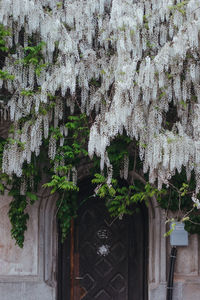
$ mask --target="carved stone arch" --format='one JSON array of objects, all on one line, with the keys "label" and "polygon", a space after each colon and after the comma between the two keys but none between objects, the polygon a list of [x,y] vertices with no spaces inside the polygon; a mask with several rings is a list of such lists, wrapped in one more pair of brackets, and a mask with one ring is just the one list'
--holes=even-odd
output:
[{"label": "carved stone arch", "polygon": [[[43,190],[39,204],[39,265],[41,281],[45,282],[46,288],[47,286],[51,289],[52,297],[44,298],[45,299],[57,300],[57,280],[56,272],[58,268],[58,237],[56,219],[56,202],[57,196],[53,195],[50,195],[49,191]],[[148,299],[153,300],[157,299],[162,300],[166,300],[166,273],[167,275],[166,265],[169,249],[169,245],[163,234],[167,231],[165,221],[166,220],[165,211],[158,206],[157,200],[153,198],[148,208],[149,239],[148,260]],[[176,299],[186,299],[183,294],[179,295],[184,288],[191,289],[189,280],[191,280],[188,275],[194,264],[196,273],[193,275],[195,282],[199,287],[199,257],[198,253],[199,249],[198,237],[193,235],[190,239],[190,246],[186,249],[179,249],[179,255],[176,268],[178,281],[175,280],[175,284],[174,296],[178,295]],[[186,266],[183,273],[182,269],[186,259],[185,253],[188,253],[188,257],[191,257],[191,253],[194,253],[194,260],[187,262],[187,269]],[[87,171],[90,167],[90,165],[84,167],[81,173],[80,181],[89,175]],[[184,285],[183,280],[188,280],[189,283]],[[199,293],[199,288],[195,295]]]},{"label": "carved stone arch", "polygon": [[[159,207],[155,197],[151,202],[148,208],[148,221],[149,227],[148,238],[149,242],[148,255],[148,292],[149,300],[159,299],[160,300],[165,300],[166,296],[166,262],[167,258],[166,239],[163,234],[166,232],[165,216],[165,212]],[[58,197],[55,194],[51,195],[49,191],[43,190],[41,197],[39,209],[39,240],[40,274],[47,285],[52,287],[54,292],[53,299],[57,299],[57,281],[58,259],[58,234],[56,216],[56,201]],[[80,179],[83,181],[88,177],[82,175]]]},{"label": "carved stone arch", "polygon": [[[148,208],[149,239],[148,260],[149,263],[148,268],[148,290],[149,300],[156,300],[154,299],[165,300],[166,298],[166,258],[167,260],[166,254],[167,250],[166,239],[164,235],[166,232],[166,225],[165,221],[166,221],[165,211],[159,207],[155,197],[150,200]],[[146,183],[145,179],[139,174],[133,171],[129,172],[129,180],[131,184],[135,178],[145,185]]]},{"label": "carved stone arch", "polygon": [[56,289],[57,282],[56,279],[57,260],[58,236],[57,224],[56,215],[57,210],[56,206],[56,202],[59,196],[55,194],[51,195],[49,190],[43,190],[40,196],[39,215],[39,246],[38,244],[39,249],[40,265],[39,269],[40,277],[42,277],[46,284]]},{"label": "carved stone arch", "polygon": [[149,300],[157,299],[162,300],[166,299],[166,239],[164,235],[166,231],[165,217],[165,213],[158,205],[156,199],[152,199],[152,206],[150,205],[148,210],[149,212],[149,272],[148,276],[149,286]]}]

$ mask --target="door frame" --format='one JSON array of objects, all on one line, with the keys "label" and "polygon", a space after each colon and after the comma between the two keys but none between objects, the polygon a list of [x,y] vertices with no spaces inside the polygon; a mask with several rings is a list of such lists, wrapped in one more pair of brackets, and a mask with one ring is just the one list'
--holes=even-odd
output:
[{"label": "door frame", "polygon": [[[75,238],[78,235],[75,233],[76,227],[73,219],[71,222],[71,228],[67,240],[64,244],[59,243],[58,248],[58,271],[57,275],[58,283],[57,292],[58,290],[57,297],[58,300],[79,300],[81,296],[80,295],[81,291],[77,287],[79,284],[78,276],[79,278],[79,270],[77,269],[77,265],[76,261],[79,260],[78,253],[75,253],[74,249],[75,249],[77,242]],[[144,300],[148,300],[148,289],[149,267],[149,229],[148,222],[149,224],[148,208],[142,203],[141,205],[143,217],[144,233],[144,241],[145,245],[143,249],[143,258],[145,265],[143,286],[144,296]],[[81,195],[86,195],[83,190],[88,191],[88,185],[91,189],[91,181],[88,180],[82,184],[80,189],[81,191]],[[64,266],[62,265],[64,260]],[[68,254],[66,257],[66,252]],[[61,240],[59,236],[59,240]]]}]

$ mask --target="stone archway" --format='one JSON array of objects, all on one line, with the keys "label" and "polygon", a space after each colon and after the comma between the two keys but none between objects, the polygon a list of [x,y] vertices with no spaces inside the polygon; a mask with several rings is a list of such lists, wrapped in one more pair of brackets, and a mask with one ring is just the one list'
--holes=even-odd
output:
[{"label": "stone archway", "polygon": [[[70,251],[67,248],[66,244],[62,247],[62,251],[58,248],[58,240],[59,240],[57,228],[56,213],[56,195],[49,195],[49,191],[46,191],[41,194],[41,198],[39,210],[39,222],[40,240],[39,244],[40,276],[49,287],[51,287],[53,295],[52,299],[59,300],[58,295],[58,286],[61,279],[59,273],[60,265],[59,267],[60,261],[59,259],[61,252]],[[148,284],[148,299],[151,300],[157,299],[161,300],[165,300],[166,296],[166,238],[163,236],[166,231],[165,216],[165,212],[157,206],[156,199],[152,199],[152,203],[148,208],[148,262],[147,278]],[[65,281],[66,287],[69,295],[70,288],[70,284],[67,288],[68,279],[66,274],[62,279]],[[69,273],[70,257],[65,258],[66,267]],[[85,189],[87,190],[89,186],[85,185]]]}]

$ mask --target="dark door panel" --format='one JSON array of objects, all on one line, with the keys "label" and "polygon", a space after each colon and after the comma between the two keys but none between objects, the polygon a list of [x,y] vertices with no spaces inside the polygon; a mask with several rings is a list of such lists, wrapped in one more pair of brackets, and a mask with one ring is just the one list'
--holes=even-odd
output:
[{"label": "dark door panel", "polygon": [[[94,199],[91,202],[81,209],[79,217],[77,220],[77,225],[79,229],[79,247],[80,259],[79,263],[80,277],[84,277],[80,283],[87,291],[87,293],[83,300],[91,300],[95,299],[100,300],[105,300],[109,299],[118,300],[128,300],[128,241],[127,220],[120,221],[119,219],[113,221],[109,216],[106,208],[102,200],[101,201]],[[89,277],[91,285],[85,284],[85,277],[88,282]]]},{"label": "dark door panel", "polygon": [[[98,199],[93,198],[85,203],[79,211],[78,216],[74,224],[73,237],[67,239],[62,247],[59,277],[66,280],[60,284],[58,300],[147,300],[147,240],[148,236],[147,231],[147,209],[141,205],[139,212],[131,216],[124,216],[122,220],[117,219],[113,220],[109,215],[103,201]],[[73,260],[70,264],[74,270],[69,270],[69,259]],[[70,259],[70,249],[74,248],[73,253]],[[68,267],[62,265],[68,262]],[[73,290],[69,296],[69,289]],[[70,281],[70,275],[74,277]],[[74,243],[73,248],[69,245]],[[70,282],[74,285],[70,287]]]}]

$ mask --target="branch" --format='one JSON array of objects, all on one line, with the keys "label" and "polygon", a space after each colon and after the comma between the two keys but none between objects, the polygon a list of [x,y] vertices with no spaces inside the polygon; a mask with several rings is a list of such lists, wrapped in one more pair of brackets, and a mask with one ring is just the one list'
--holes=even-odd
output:
[{"label": "branch", "polygon": [[[136,179],[140,181],[145,185],[147,184],[147,181],[143,178],[145,177],[143,177],[134,170],[133,170],[129,172],[130,178],[130,184],[133,184],[134,179]],[[155,210],[153,204],[152,199],[156,200],[155,196],[153,196],[151,200],[151,198],[149,198],[149,201],[152,211],[153,218],[155,218]]]}]

